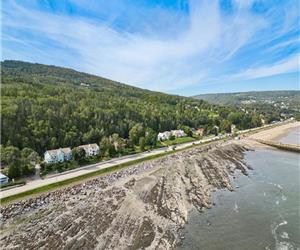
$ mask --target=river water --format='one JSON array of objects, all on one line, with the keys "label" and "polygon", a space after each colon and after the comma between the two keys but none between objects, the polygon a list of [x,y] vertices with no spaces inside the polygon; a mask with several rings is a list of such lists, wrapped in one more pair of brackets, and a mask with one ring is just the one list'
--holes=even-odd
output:
[{"label": "river water", "polygon": [[[290,152],[275,150],[263,150],[247,152],[245,158],[248,164],[255,169],[250,172],[248,177],[238,173],[238,177],[234,182],[237,188],[235,192],[226,191],[224,190],[214,193],[213,198],[216,204],[212,209],[207,209],[204,213],[200,214],[196,211],[192,211],[185,229],[185,238],[182,245],[178,249],[230,250],[287,249],[300,249],[300,154]],[[281,139],[282,142],[289,143],[298,143],[300,136],[295,129],[289,135]]]}]

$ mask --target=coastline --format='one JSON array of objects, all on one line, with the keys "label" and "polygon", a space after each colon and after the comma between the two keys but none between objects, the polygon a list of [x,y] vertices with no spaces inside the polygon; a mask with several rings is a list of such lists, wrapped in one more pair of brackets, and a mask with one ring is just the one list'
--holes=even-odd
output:
[{"label": "coastline", "polygon": [[[2,235],[0,239],[1,244],[9,248],[21,244],[29,248],[36,248],[46,244],[48,248],[63,246],[67,248],[77,245],[88,249],[101,248],[109,249],[122,248],[138,249],[148,247],[153,248],[174,249],[182,239],[181,233],[188,219],[189,212],[193,209],[201,211],[214,205],[210,195],[216,190],[225,189],[233,191],[233,178],[240,172],[247,176],[249,169],[244,159],[244,152],[259,147],[266,147],[249,139],[256,135],[260,138],[276,138],[283,135],[293,128],[298,127],[300,123],[291,123],[259,132],[244,139],[231,141],[203,147],[189,149],[162,158],[144,162],[108,175],[99,177],[74,186],[65,188],[29,199],[16,202],[1,208]],[[50,226],[48,221],[53,221]]]},{"label": "coastline", "polygon": [[[233,181],[233,185],[237,188],[235,192],[229,192],[225,190],[219,190],[213,194],[214,207],[201,214],[194,210],[191,211],[188,222],[183,232],[184,238],[177,250],[194,250],[199,249],[214,250],[233,249],[231,250],[250,249],[295,249],[300,246],[299,231],[300,233],[299,220],[298,208],[299,200],[299,192],[300,184],[297,179],[300,170],[299,165],[300,155],[292,152],[262,148],[245,154],[246,163],[253,167],[253,171],[249,171],[249,178],[239,174]],[[282,167],[288,167],[288,170]],[[284,216],[278,216],[279,213]]]},{"label": "coastline", "polygon": [[268,129],[261,131],[249,136],[248,138],[250,139],[254,139],[271,140],[278,141],[283,137],[288,134],[291,130],[296,129],[300,129],[300,122],[297,121],[297,122],[288,123],[280,126]]},{"label": "coastline", "polygon": [[47,248],[54,248],[58,246],[69,248],[76,245],[89,249],[135,249],[152,248],[175,249],[181,240],[180,233],[187,221],[189,212],[193,207],[199,211],[212,206],[211,194],[214,190],[221,189],[233,190],[230,177],[238,170],[247,175],[249,170],[243,159],[244,152],[251,149],[231,142],[225,142],[217,145],[195,148],[159,159],[142,163],[130,168],[71,187],[59,190],[34,198],[13,203],[1,208],[2,218],[2,229],[0,241],[2,245],[11,248],[21,244],[30,249],[46,244]]}]

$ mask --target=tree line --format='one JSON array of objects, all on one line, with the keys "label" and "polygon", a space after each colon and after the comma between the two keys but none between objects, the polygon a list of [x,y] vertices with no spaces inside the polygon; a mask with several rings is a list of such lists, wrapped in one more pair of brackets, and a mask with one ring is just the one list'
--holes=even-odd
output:
[{"label": "tree line", "polygon": [[[121,84],[112,81],[67,69],[49,66],[12,61],[3,61],[1,65],[2,78],[1,101],[1,144],[5,147],[14,147],[21,151],[25,148],[29,148],[42,157],[45,150],[63,147],[76,147],[83,144],[96,143],[100,145],[101,156],[112,156],[125,153],[138,146],[142,151],[146,147],[155,147],[158,132],[181,128],[194,128],[203,127],[206,134],[213,133],[214,126],[219,126],[221,132],[230,132],[231,124],[235,124],[239,129],[246,129],[261,125],[261,118],[257,112],[247,113],[235,108],[222,107],[199,100],[144,90]],[[91,87],[81,87],[80,82],[88,83]]]}]

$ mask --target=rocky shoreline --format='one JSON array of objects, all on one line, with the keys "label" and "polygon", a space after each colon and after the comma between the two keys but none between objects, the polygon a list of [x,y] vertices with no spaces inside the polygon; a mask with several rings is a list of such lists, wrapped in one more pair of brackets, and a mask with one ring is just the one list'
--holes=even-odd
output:
[{"label": "rocky shoreline", "polygon": [[0,244],[7,249],[145,249],[175,249],[181,239],[180,233],[187,220],[189,211],[193,208],[201,211],[212,206],[210,194],[217,189],[225,189],[233,190],[230,178],[237,169],[247,175],[248,168],[244,161],[244,152],[250,148],[240,143],[229,142],[216,145],[193,148],[172,155],[138,164],[132,167],[69,187],[1,207],[1,233]]}]

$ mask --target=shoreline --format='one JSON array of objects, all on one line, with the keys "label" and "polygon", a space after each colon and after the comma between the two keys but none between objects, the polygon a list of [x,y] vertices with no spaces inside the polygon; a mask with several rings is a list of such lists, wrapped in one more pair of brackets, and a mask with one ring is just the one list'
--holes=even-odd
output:
[{"label": "shoreline", "polygon": [[[237,188],[236,192],[229,192],[226,190],[217,190],[212,197],[215,204],[212,209],[208,209],[202,215],[194,210],[191,211],[187,225],[183,232],[183,242],[178,246],[178,250],[197,249],[214,249],[210,243],[218,249],[231,249],[255,248],[259,249],[268,246],[271,250],[280,243],[290,245],[292,249],[300,243],[299,239],[293,235],[294,229],[290,219],[294,220],[298,219],[297,215],[287,213],[292,210],[296,211],[298,199],[298,190],[294,184],[300,170],[296,159],[299,159],[299,155],[290,152],[274,150],[265,148],[246,153],[246,162],[252,166],[254,170],[249,172],[249,178],[239,174],[232,182]],[[283,220],[288,221],[288,227],[284,227],[283,231],[288,232],[289,238],[281,238],[281,231],[278,230],[277,239],[275,232],[271,232],[267,229],[273,228],[281,222],[276,217],[278,211],[285,215]],[[288,159],[292,160],[288,163],[290,167],[286,173],[282,166]],[[240,237],[241,230],[249,231],[248,238]],[[248,224],[249,221],[265,224],[263,230],[262,225],[255,228],[254,224]],[[234,243],[230,243],[228,239],[232,239]],[[274,216],[267,217],[272,212]],[[291,183],[289,177],[292,177],[293,181]],[[291,207],[291,201],[293,201],[293,205]],[[294,193],[290,192],[293,188]],[[239,225],[236,229],[235,225]],[[262,221],[266,219],[264,223]]]},{"label": "shoreline", "polygon": [[[99,248],[112,249],[138,249],[148,247],[152,248],[175,249],[180,240],[180,232],[187,222],[189,212],[193,207],[199,211],[212,206],[211,193],[217,189],[224,189],[233,190],[230,177],[238,170],[247,175],[248,169],[243,159],[244,152],[250,149],[231,142],[225,142],[218,145],[191,149],[159,159],[139,164],[133,167],[77,185],[27,200],[17,202],[1,208],[2,218],[2,235],[0,239],[1,244],[9,248],[21,244],[28,248],[36,248],[42,244],[46,244],[54,249],[57,245],[69,248],[75,244],[82,245],[89,249]],[[56,240],[49,239],[49,235],[55,234]],[[69,238],[68,242],[63,241],[64,236]],[[40,226],[44,228],[43,232],[39,231]],[[23,233],[28,231],[30,227],[31,234]],[[53,222],[49,226],[49,221]],[[46,242],[42,243],[46,237]]]},{"label": "shoreline", "polygon": [[[256,149],[263,146],[259,143],[249,140],[254,134],[239,141],[233,140],[190,149],[160,158],[137,164],[131,167],[72,186],[13,203],[1,208],[2,234],[0,241],[3,246],[13,247],[17,244],[22,244],[28,248],[35,248],[44,244],[51,248],[64,245],[67,249],[78,244],[89,249],[100,248],[110,249],[121,248],[137,249],[146,247],[155,248],[174,249],[182,240],[181,233],[187,222],[189,213],[193,208],[199,211],[212,207],[213,203],[211,196],[214,191],[224,189],[233,191],[234,180],[240,172],[246,176],[251,168],[246,165],[244,157],[245,151]],[[257,134],[262,134],[273,137],[287,133],[290,128],[298,127],[300,123],[296,124],[292,123],[258,132]],[[56,239],[49,239],[49,235],[55,235]],[[29,235],[25,234],[29,229],[33,233]],[[43,232],[38,231],[40,227],[44,228]],[[69,241],[65,242],[64,237],[68,237]],[[48,225],[49,221],[53,221],[52,225]],[[44,238],[48,238],[45,243]]]},{"label": "shoreline", "polygon": [[287,135],[291,130],[296,129],[300,129],[300,122],[296,121],[298,122],[295,122],[289,123],[268,129],[261,131],[258,132],[252,135],[248,136],[249,139],[256,139],[269,140],[278,141],[283,137]]}]

